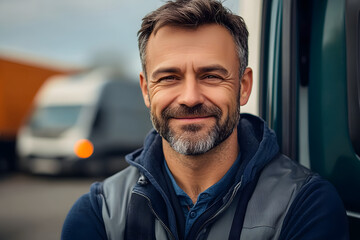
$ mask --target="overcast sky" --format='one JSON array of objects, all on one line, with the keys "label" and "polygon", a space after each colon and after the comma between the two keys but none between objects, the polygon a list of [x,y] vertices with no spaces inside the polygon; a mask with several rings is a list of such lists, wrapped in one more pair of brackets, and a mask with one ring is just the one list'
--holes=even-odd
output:
[{"label": "overcast sky", "polygon": [[[121,57],[122,61],[128,65],[127,70],[130,75],[137,74],[140,70],[140,61],[138,60],[137,39],[136,33],[140,26],[142,17],[151,11],[162,5],[164,1],[158,0],[0,0],[0,53],[8,52],[12,53],[28,54],[47,59],[80,66],[86,66],[94,61],[95,56],[104,55],[108,56],[114,53]],[[224,4],[234,12],[238,12],[238,0],[227,0]]]}]

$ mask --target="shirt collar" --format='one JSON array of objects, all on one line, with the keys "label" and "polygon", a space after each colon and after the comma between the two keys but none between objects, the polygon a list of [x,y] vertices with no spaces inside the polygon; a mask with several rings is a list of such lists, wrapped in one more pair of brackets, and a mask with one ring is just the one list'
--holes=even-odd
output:
[{"label": "shirt collar", "polygon": [[[197,202],[201,198],[205,198],[209,201],[213,200],[225,190],[228,190],[228,187],[231,186],[235,176],[240,166],[240,159],[241,154],[240,151],[235,162],[234,163],[224,176],[216,183],[210,187],[200,194],[199,194]],[[174,190],[179,199],[188,203],[192,203],[192,202],[189,196],[179,187],[170,171],[166,162],[165,158],[164,157],[164,162],[166,171],[168,175],[171,180]]]}]

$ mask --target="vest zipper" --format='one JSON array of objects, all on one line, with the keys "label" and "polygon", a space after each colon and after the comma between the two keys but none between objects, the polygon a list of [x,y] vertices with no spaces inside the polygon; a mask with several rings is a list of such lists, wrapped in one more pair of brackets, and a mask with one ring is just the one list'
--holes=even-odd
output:
[{"label": "vest zipper", "polygon": [[205,222],[199,229],[199,230],[196,235],[197,236],[196,239],[199,239],[199,234],[204,227],[205,226],[211,221],[228,208],[232,202],[236,195],[238,191],[242,184],[242,177],[241,175],[241,179],[239,183],[235,186],[231,196],[230,198],[225,205],[218,210],[213,216],[206,221]]},{"label": "vest zipper", "polygon": [[151,208],[150,209],[155,216],[166,231],[169,235],[172,240],[176,240],[176,239],[173,234],[170,230],[166,225],[160,218],[153,208],[151,202],[151,200],[145,195],[141,193],[133,191],[133,193],[137,194],[147,199],[147,200],[149,204],[147,205]]}]

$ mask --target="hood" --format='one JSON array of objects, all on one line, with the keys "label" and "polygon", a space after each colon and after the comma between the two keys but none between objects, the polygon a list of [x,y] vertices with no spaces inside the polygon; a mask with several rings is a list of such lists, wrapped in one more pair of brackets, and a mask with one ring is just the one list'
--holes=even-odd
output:
[{"label": "hood", "polygon": [[256,174],[260,172],[264,167],[268,163],[279,153],[279,147],[277,141],[276,135],[274,131],[268,127],[267,123],[262,119],[253,115],[249,114],[241,114],[241,119],[238,126],[238,139],[240,147],[241,157],[241,172],[243,176],[243,185],[254,179]]}]

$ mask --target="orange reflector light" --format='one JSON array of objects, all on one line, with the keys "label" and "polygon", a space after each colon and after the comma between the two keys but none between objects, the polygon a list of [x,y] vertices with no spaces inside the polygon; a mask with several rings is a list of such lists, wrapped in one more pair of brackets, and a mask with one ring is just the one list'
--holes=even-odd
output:
[{"label": "orange reflector light", "polygon": [[74,146],[74,151],[76,155],[80,158],[86,158],[90,157],[93,153],[94,149],[93,145],[89,140],[85,139],[81,139],[77,141]]}]

